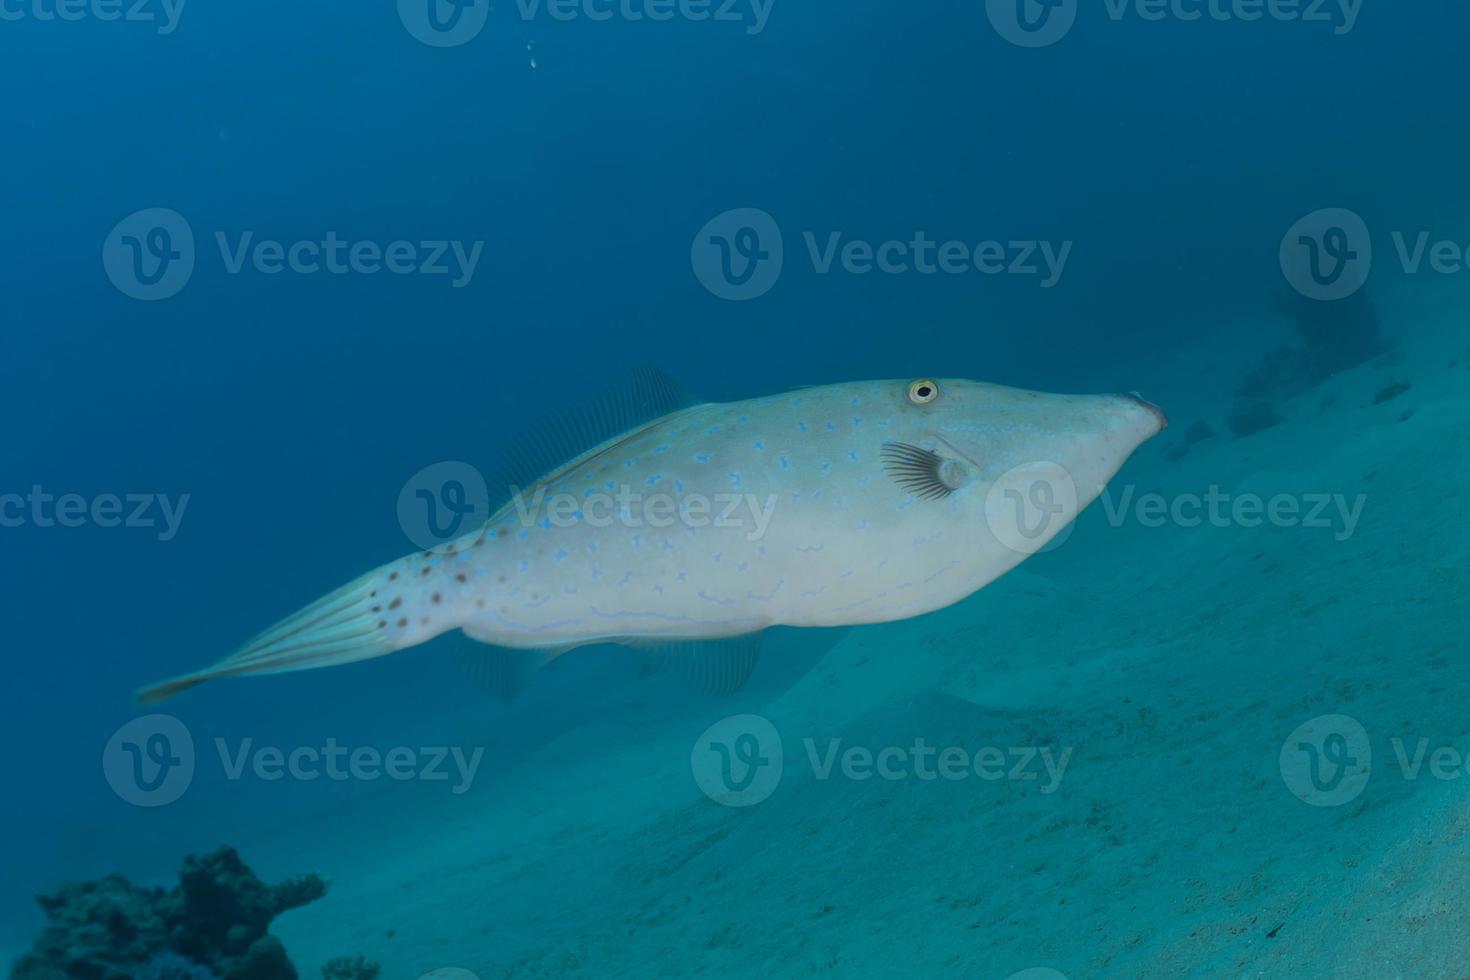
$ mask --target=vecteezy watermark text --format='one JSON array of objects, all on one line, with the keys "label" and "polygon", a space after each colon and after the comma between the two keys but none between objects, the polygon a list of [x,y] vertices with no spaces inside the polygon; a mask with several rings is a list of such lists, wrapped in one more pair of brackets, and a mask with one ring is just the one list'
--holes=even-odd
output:
[{"label": "vecteezy watermark text", "polygon": [[[801,236],[813,273],[824,276],[840,272],[849,275],[949,275],[1011,276],[1032,279],[1045,290],[1059,283],[1072,252],[1074,242],[1015,238],[966,240],[934,238],[922,230],[879,241],[851,238],[839,231],[804,230]],[[715,296],[729,300],[750,300],[766,294],[776,283],[785,264],[786,250],[782,230],[770,213],[754,208],[736,208],[715,216],[696,233],[691,248],[691,263],[698,281]]]},{"label": "vecteezy watermark text", "polygon": [[1103,491],[1101,500],[1108,522],[1115,527],[1121,527],[1131,516],[1139,526],[1150,528],[1166,527],[1196,528],[1206,525],[1217,528],[1256,528],[1267,525],[1285,529],[1298,528],[1333,531],[1335,541],[1346,541],[1354,535],[1367,501],[1366,493],[1350,497],[1341,493],[1276,494],[1268,497],[1252,493],[1232,494],[1213,484],[1204,494],[1182,493],[1168,497],[1159,493],[1136,494],[1136,487],[1128,485],[1115,497],[1110,488]]},{"label": "vecteezy watermark text", "polygon": [[[638,486],[612,483],[578,493],[552,492],[546,485],[529,488],[508,487],[510,510],[507,520],[527,529],[567,528],[579,525],[661,530],[679,526],[692,530],[704,528],[744,529],[746,541],[757,541],[765,537],[780,499],[779,494],[760,495],[733,491],[708,494],[687,490],[679,480]],[[416,473],[400,491],[397,508],[400,524],[408,538],[421,548],[430,549],[446,544],[484,524],[490,516],[491,498],[485,477],[473,465],[460,461],[446,461],[428,466]]]},{"label": "vecteezy watermark text", "polygon": [[[522,22],[548,20],[563,23],[582,20],[593,22],[660,23],[676,21],[741,25],[747,35],[761,34],[768,22],[775,0],[516,0],[509,7]],[[492,0],[398,0],[397,5],[401,22],[410,35],[424,44],[438,48],[458,47],[475,39],[485,27],[492,12]]]},{"label": "vecteezy watermark text", "polygon": [[775,0],[514,0],[520,19],[531,22],[543,14],[551,20],[566,22],[582,19],[591,21],[664,22],[679,20],[697,23],[710,22],[743,24],[748,35],[761,34],[768,21]]},{"label": "vecteezy watermark text", "polygon": [[288,243],[270,239],[255,241],[253,232],[246,231],[237,235],[232,243],[224,232],[217,232],[215,237],[226,272],[236,276],[248,267],[261,274],[276,275],[288,271],[303,275],[313,275],[324,272],[334,275],[350,274],[372,276],[385,271],[397,275],[448,275],[453,288],[464,288],[472,279],[484,246],[484,241],[471,242],[436,240],[414,242],[399,240],[384,245],[373,241],[346,241],[330,230],[320,241],[299,241]]},{"label": "vecteezy watermark text", "polygon": [[[248,736],[233,744],[224,738],[214,738],[214,747],[224,778],[234,783],[250,777],[264,782],[375,781],[450,783],[450,793],[458,796],[470,790],[484,756],[483,746],[466,750],[460,746],[398,747],[382,750],[372,746],[345,747],[330,737],[320,746],[283,747],[258,744]],[[104,777],[117,795],[126,802],[145,807],[165,806],[180,799],[193,783],[199,762],[191,732],[177,717],[155,713],[138,718],[118,728],[105,747],[102,758]]]},{"label": "vecteezy watermark text", "polygon": [[[1362,216],[1346,208],[1323,208],[1306,215],[1289,228],[1280,245],[1280,265],[1289,284],[1304,296],[1326,302],[1346,299],[1365,287],[1377,256],[1384,252]],[[1388,235],[1400,271],[1407,276],[1418,276],[1427,272],[1441,277],[1470,273],[1470,243],[1462,242],[1421,228],[1413,230],[1394,229]]]},{"label": "vecteezy watermark text", "polygon": [[988,240],[973,244],[956,240],[940,241],[929,238],[923,231],[916,232],[907,240],[889,240],[876,244],[862,240],[845,240],[840,232],[829,232],[820,244],[814,232],[804,231],[803,238],[814,269],[820,275],[830,274],[836,265],[849,274],[864,275],[876,272],[891,275],[910,273],[960,275],[971,273],[1037,277],[1040,288],[1053,288],[1061,278],[1074,243],[1024,240]]},{"label": "vecteezy watermark text", "polygon": [[1339,36],[1353,31],[1365,0],[1104,0],[1101,5],[1083,0],[985,0],[986,14],[993,28],[1004,40],[1021,47],[1042,48],[1058,43],[1070,33],[1080,15],[1102,15],[1110,23],[1137,22],[1153,24],[1168,21],[1190,24],[1199,22],[1253,24],[1262,22],[1297,23],[1329,27]]},{"label": "vecteezy watermark text", "polygon": [[100,494],[90,498],[78,493],[53,494],[40,485],[34,485],[25,493],[0,493],[0,529],[30,526],[38,528],[77,528],[88,526],[111,528],[155,529],[161,526],[156,539],[165,542],[175,538],[191,496],[186,492],[177,497],[156,493]]},{"label": "vecteezy watermark text", "polygon": [[1221,23],[1254,23],[1266,21],[1328,25],[1339,35],[1349,33],[1356,24],[1365,0],[1103,0],[1109,20],[1121,21],[1131,17],[1147,22],[1177,21],[1187,23],[1206,21]]},{"label": "vecteezy watermark text", "polygon": [[1040,793],[1049,795],[1057,790],[1069,764],[1073,750],[1067,746],[1055,751],[1049,746],[984,747],[974,751],[962,746],[932,747],[921,736],[906,746],[889,745],[875,750],[865,746],[843,746],[843,739],[827,738],[819,753],[817,740],[805,737],[802,743],[816,780],[823,781],[833,778],[834,773],[847,780],[864,781],[875,777],[886,781],[916,780],[921,781],[958,781],[973,778],[989,781],[1041,782]]},{"label": "vecteezy watermark text", "polygon": [[708,527],[745,529],[747,541],[757,541],[764,537],[779,499],[777,494],[769,494],[762,500],[758,495],[743,493],[644,492],[625,485],[613,492],[594,492],[578,495],[567,493],[549,494],[546,487],[536,488],[528,499],[519,489],[513,493],[512,500],[518,520],[523,526],[556,527],[564,528],[582,524],[590,526],[666,529],[677,525],[693,529]]},{"label": "vecteezy watermark text", "polygon": [[[320,275],[372,277],[379,275],[446,277],[452,289],[465,288],[473,278],[483,252],[484,240],[394,240],[385,243],[371,240],[348,240],[329,230],[318,238],[289,241],[256,238],[254,231],[231,233],[217,230],[213,236],[225,275],[238,276],[250,272],[269,277],[289,273],[304,276]],[[188,221],[178,212],[163,208],[149,208],[127,216],[114,227],[103,245],[103,268],[111,282],[124,294],[139,300],[162,300],[177,294],[189,283],[198,261],[194,232]]]},{"label": "vecteezy watermark text", "polygon": [[[987,782],[1039,783],[1038,791],[1047,796],[1057,792],[1073,756],[1072,747],[933,745],[921,736],[908,743],[877,746],[846,744],[844,738],[803,738],[801,743],[814,780],[821,783],[838,779],[855,782],[880,781],[955,782],[977,779]],[[766,800],[777,788],[787,767],[781,734],[769,720],[756,714],[730,716],[710,726],[696,741],[690,755],[691,770],[698,787],[715,802],[732,807],[752,806]]]},{"label": "vecteezy watermark text", "polygon": [[483,758],[484,747],[476,747],[468,753],[458,746],[412,748],[401,746],[382,751],[372,746],[344,747],[329,737],[321,747],[301,746],[286,750],[276,746],[255,746],[253,739],[247,737],[232,748],[225,739],[217,738],[214,744],[227,779],[238,782],[248,774],[264,782],[291,780],[305,782],[321,780],[370,782],[385,778],[394,781],[453,782],[450,792],[457,796],[469,790]]},{"label": "vecteezy watermark text", "polygon": [[[1365,789],[1374,771],[1375,754],[1369,732],[1357,719],[1340,713],[1315,717],[1297,727],[1283,742],[1278,759],[1283,781],[1292,794],[1308,804],[1319,807],[1337,807],[1355,800]],[[1454,781],[1470,775],[1470,753],[1448,740],[1434,740],[1424,735],[1404,737],[1397,734],[1387,739],[1400,780],[1414,782],[1426,774],[1436,781]]]},{"label": "vecteezy watermark text", "polygon": [[[1149,529],[1168,527],[1191,529],[1202,527],[1253,529],[1264,527],[1333,532],[1335,541],[1344,542],[1356,533],[1368,501],[1367,495],[1324,492],[1280,493],[1267,496],[1250,492],[1234,493],[1212,484],[1203,493],[1180,492],[1167,495],[1156,492],[1139,493],[1134,485],[1126,485],[1116,491],[1112,486],[1094,487],[1108,525],[1117,529],[1130,522]],[[986,526],[1001,545],[1026,556],[1059,548],[1070,538],[1084,495],[1067,469],[1059,464],[1038,460],[1009,469],[992,479],[984,509]]]},{"label": "vecteezy watermark text", "polygon": [[78,22],[84,20],[156,24],[159,36],[168,36],[176,31],[186,0],[0,0],[0,22],[16,22],[28,20],[45,23],[54,22]]}]

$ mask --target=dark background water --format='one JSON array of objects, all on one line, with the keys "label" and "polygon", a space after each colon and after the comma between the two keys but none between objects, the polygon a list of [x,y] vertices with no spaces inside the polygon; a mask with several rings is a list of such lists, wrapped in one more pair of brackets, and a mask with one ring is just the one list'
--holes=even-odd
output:
[{"label": "dark background water", "polygon": [[[9,764],[0,861],[24,869],[6,907],[63,873],[168,873],[150,857],[169,844],[208,846],[280,800],[232,796],[230,818],[145,814],[115,798],[98,761],[110,732],[138,713],[129,693],[140,684],[214,660],[267,622],[409,547],[393,510],[404,480],[438,459],[492,464],[502,443],[527,423],[641,362],[654,361],[708,398],[742,397],[822,381],[929,374],[1080,391],[1141,373],[1157,354],[1269,306],[1281,283],[1276,248],[1289,224],[1315,207],[1344,206],[1395,226],[1433,225],[1462,210],[1467,109],[1461,54],[1470,19],[1463,4],[1367,2],[1349,34],[1325,24],[1110,21],[1089,7],[1065,42],[1040,51],[1010,46],[990,28],[982,2],[776,2],[763,32],[728,23],[523,20],[504,2],[472,43],[441,50],[415,41],[390,5],[264,3],[186,6],[172,35],[138,23],[0,20],[0,182],[5,232],[0,238],[0,492],[189,494],[181,530],[0,528],[0,644],[7,672],[0,730]],[[477,704],[434,650],[346,670],[204,688],[172,708],[197,734],[254,732],[278,742],[385,738]],[[865,239],[1069,239],[1074,252],[1058,286],[1042,290],[1033,277],[814,274],[800,238],[803,231]],[[473,280],[457,290],[443,276],[226,274],[214,235],[283,240],[484,241]],[[198,239],[198,267],[184,291],[163,302],[138,302],[113,289],[100,261],[104,239],[124,216],[150,206],[184,214]],[[690,242],[711,217],[736,206],[767,210],[784,231],[787,264],[775,289],[750,302],[727,302],[705,290],[691,270]],[[586,696],[558,702],[569,718],[589,706]]]}]

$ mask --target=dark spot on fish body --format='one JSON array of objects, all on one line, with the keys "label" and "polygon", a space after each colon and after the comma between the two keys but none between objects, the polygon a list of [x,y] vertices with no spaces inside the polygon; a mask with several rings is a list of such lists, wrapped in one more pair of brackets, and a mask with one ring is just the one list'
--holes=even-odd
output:
[{"label": "dark spot on fish body", "polygon": [[396,610],[400,606],[402,601],[401,598],[396,598],[390,602],[389,607],[388,605],[389,610]]},{"label": "dark spot on fish body", "polygon": [[397,626],[400,628],[404,628],[407,626],[408,622],[407,618],[400,618],[397,622]]},{"label": "dark spot on fish body", "polygon": [[431,599],[432,604],[437,605],[441,603],[442,599],[441,594],[436,592],[432,594]]}]

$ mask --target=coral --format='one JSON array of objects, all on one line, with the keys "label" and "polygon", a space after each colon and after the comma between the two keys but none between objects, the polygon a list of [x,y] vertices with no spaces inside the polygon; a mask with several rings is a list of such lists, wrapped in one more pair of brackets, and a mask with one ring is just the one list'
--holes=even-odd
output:
[{"label": "coral", "polygon": [[50,980],[83,976],[95,980],[128,980],[157,952],[167,948],[169,927],[158,907],[162,891],[135,888],[120,876],[114,875],[95,881],[65,884],[55,895],[38,897],[38,902],[49,920],[30,953],[17,962],[11,980]]},{"label": "coral", "polygon": [[1213,428],[1207,423],[1203,421],[1196,421],[1186,431],[1183,440],[1174,444],[1167,449],[1164,454],[1165,459],[1172,462],[1177,462],[1187,456],[1194,445],[1200,442],[1213,438],[1215,434]]},{"label": "coral", "polygon": [[1361,289],[1345,298],[1326,302],[1312,299],[1294,291],[1286,292],[1277,306],[1291,321],[1303,343],[1308,360],[1307,370],[1313,384],[1332,374],[1366,362],[1384,351],[1377,311],[1366,289]]},{"label": "coral", "polygon": [[165,952],[155,956],[136,973],[135,980],[219,980],[218,976],[208,969],[174,953]]},{"label": "coral", "polygon": [[1237,390],[1237,404],[1229,423],[1238,438],[1279,422],[1272,404],[1301,394],[1334,374],[1363,363],[1383,353],[1386,349],[1380,335],[1380,322],[1374,305],[1365,288],[1337,301],[1320,301],[1295,292],[1284,293],[1277,301],[1277,310],[1291,320],[1301,344],[1267,350],[1260,363],[1245,374]]},{"label": "coral", "polygon": [[321,897],[327,886],[313,874],[270,886],[261,882],[228,846],[211,854],[187,858],[175,889],[137,888],[117,874],[92,882],[66,884],[55,894],[37,899],[49,920],[30,952],[16,963],[11,980],[209,980],[294,980],[298,975],[278,940],[266,933],[275,916]]},{"label": "coral", "polygon": [[1407,392],[1412,387],[1409,382],[1399,381],[1382,388],[1374,395],[1373,404],[1378,405],[1397,398]]},{"label": "coral", "polygon": [[341,957],[333,959],[323,966],[322,971],[323,980],[377,980],[381,972],[381,967],[377,964],[368,961],[360,955],[355,958]]},{"label": "coral", "polygon": [[1285,398],[1298,394],[1315,383],[1312,357],[1306,349],[1293,347],[1280,347],[1267,352],[1257,366],[1246,373],[1235,392],[1240,399],[1256,399],[1268,397]]},{"label": "coral", "polygon": [[232,963],[222,980],[296,980],[298,974],[277,937],[266,935],[253,942],[245,952]]},{"label": "coral", "polygon": [[1277,425],[1280,420],[1270,402],[1240,403],[1226,422],[1238,439]]},{"label": "coral", "polygon": [[221,964],[221,973],[229,979],[232,959],[265,956],[251,947],[266,935],[271,921],[281,913],[313,901],[325,894],[325,884],[314,875],[290,880],[274,887],[265,885],[244,864],[233,849],[226,847],[202,858],[194,856],[187,858],[180,876],[180,887],[173,895],[178,913],[172,947],[201,962]]},{"label": "coral", "polygon": [[1206,421],[1195,421],[1185,433],[1185,441],[1188,446],[1212,438],[1215,434],[1213,429]]}]

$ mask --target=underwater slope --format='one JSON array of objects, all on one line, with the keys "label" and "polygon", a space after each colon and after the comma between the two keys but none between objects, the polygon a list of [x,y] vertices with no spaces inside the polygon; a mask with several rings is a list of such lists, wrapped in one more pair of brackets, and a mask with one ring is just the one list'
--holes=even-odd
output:
[{"label": "underwater slope", "polygon": [[[334,904],[309,907],[277,925],[296,961],[309,965],[342,948],[361,949],[390,975],[414,977],[430,966],[456,966],[499,977],[1006,975],[1044,965],[1075,978],[1154,976],[1443,976],[1464,926],[1466,773],[1447,779],[1401,768],[1393,745],[1465,748],[1470,679],[1463,643],[1470,547],[1465,510],[1470,361],[1455,324],[1438,338],[1339,376],[1281,408],[1284,423],[1245,439],[1204,441],[1176,464],[1146,454],[1123,477],[1171,499],[1218,484],[1228,493],[1368,494],[1353,535],[1331,528],[1108,526],[1096,512],[1066,544],[956,608],[915,622],[855,631],[794,686],[767,705],[736,700],[641,732],[610,726],[567,733],[502,783],[466,799],[348,821],[313,866],[334,879]],[[819,778],[803,739],[816,750],[924,745],[980,752],[1045,747],[1071,753],[1059,781],[1033,761],[1030,779]],[[748,809],[717,806],[690,778],[690,749],[709,722],[735,711],[758,711],[781,732],[785,772],[770,798]],[[1310,806],[1282,779],[1281,749],[1297,726],[1327,713],[1352,716],[1372,742],[1372,772],[1360,794],[1337,806]],[[1378,392],[1407,378],[1410,389],[1376,404]]]}]

